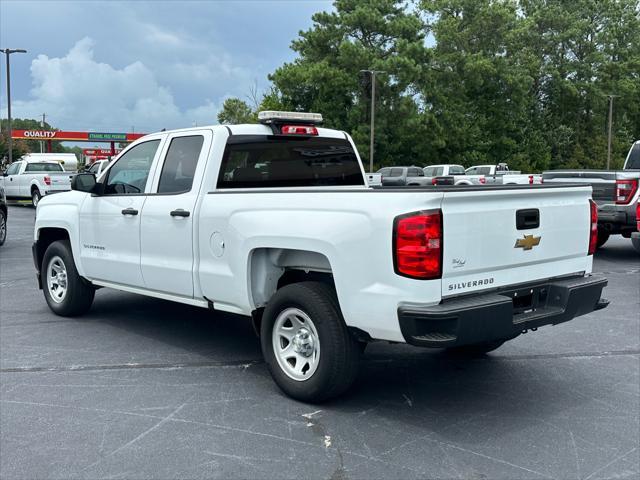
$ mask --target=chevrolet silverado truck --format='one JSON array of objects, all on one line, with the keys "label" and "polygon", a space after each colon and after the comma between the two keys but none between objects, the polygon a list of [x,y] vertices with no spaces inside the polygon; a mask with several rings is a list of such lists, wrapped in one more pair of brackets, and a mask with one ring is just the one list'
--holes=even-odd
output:
[{"label": "chevrolet silverado truck", "polygon": [[97,179],[87,172],[74,177],[72,191],[44,198],[37,207],[33,252],[38,281],[50,310],[61,316],[81,315],[90,309],[96,288],[106,287],[249,317],[260,335],[263,357],[277,385],[290,396],[305,401],[318,402],[344,393],[357,375],[360,355],[367,343],[380,340],[477,354],[491,351],[524,332],[567,321],[608,305],[600,294],[608,280],[591,274],[597,231],[597,212],[588,185],[436,186],[409,188],[369,188],[358,153],[348,133],[319,127],[320,114],[276,112],[260,112],[261,124],[202,127],[149,134],[128,146]]},{"label": "chevrolet silverado truck", "polygon": [[31,199],[33,206],[37,207],[40,199],[46,195],[70,190],[73,174],[65,171],[61,164],[55,161],[47,160],[40,160],[22,159],[9,165],[0,178],[0,185],[4,186],[6,197],[11,200]]},{"label": "chevrolet silverado truck", "polygon": [[619,234],[626,238],[631,238],[633,247],[640,253],[639,237],[633,233],[638,232],[637,221],[637,206],[640,199],[640,141],[635,141],[628,153],[622,170],[615,171],[603,170],[555,170],[543,172],[543,181],[548,184],[554,182],[569,182],[590,184],[593,190],[593,198],[598,206],[598,247],[603,246],[612,234]]}]

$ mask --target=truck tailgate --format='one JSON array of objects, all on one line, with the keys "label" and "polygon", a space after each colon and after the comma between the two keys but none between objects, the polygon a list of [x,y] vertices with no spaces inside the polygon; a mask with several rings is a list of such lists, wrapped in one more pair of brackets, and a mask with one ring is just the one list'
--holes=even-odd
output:
[{"label": "truck tailgate", "polygon": [[513,285],[578,273],[591,269],[592,258],[587,259],[590,224],[590,186],[554,186],[550,188],[522,189],[490,189],[474,191],[445,192],[442,203],[444,244],[442,270],[442,297]]},{"label": "truck tailgate", "polygon": [[71,189],[71,179],[73,178],[73,174],[66,172],[62,172],[58,173],[51,173],[46,175],[50,177],[51,181],[50,185],[47,185],[47,191],[66,191]]}]

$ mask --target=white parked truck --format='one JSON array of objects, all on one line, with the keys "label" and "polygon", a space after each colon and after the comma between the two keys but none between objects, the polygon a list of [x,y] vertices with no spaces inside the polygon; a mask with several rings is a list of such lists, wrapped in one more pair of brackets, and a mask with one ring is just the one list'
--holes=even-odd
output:
[{"label": "white parked truck", "polygon": [[529,185],[542,183],[542,174],[523,174],[519,171],[510,171],[507,163],[500,163],[496,165],[478,165],[470,167],[465,170],[465,174],[470,178],[474,177],[484,177],[486,184],[499,184],[512,185],[516,184]]},{"label": "white parked truck", "polygon": [[50,160],[22,159],[9,165],[0,178],[0,182],[4,187],[7,199],[14,200],[31,199],[33,206],[37,206],[41,198],[49,194],[67,191],[71,190],[71,180],[73,174],[66,172],[60,163]]},{"label": "white parked truck", "polygon": [[485,179],[484,175],[466,175],[464,167],[456,164],[442,164],[438,165],[430,165],[423,168],[425,177],[430,180],[432,184],[452,185],[481,185],[485,184]]},{"label": "white parked truck", "polygon": [[128,146],[98,180],[88,172],[74,177],[73,191],[43,199],[37,209],[33,251],[38,280],[50,309],[62,316],[81,315],[91,307],[95,288],[106,287],[249,317],[260,333],[263,356],[275,381],[287,395],[306,401],[321,401],[346,391],[357,374],[360,354],[367,342],[382,340],[435,348],[454,348],[469,352],[487,352],[531,329],[567,321],[608,305],[600,296],[607,279],[591,275],[597,230],[597,216],[589,187],[565,185],[370,188],[367,184],[361,160],[348,133],[318,127],[319,114],[260,112],[261,124],[201,127],[150,134]]}]

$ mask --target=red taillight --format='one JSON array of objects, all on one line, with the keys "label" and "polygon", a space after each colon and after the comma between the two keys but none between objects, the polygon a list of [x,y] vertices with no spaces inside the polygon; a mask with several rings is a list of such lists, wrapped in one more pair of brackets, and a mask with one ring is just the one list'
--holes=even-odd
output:
[{"label": "red taillight", "polygon": [[396,274],[417,279],[432,279],[441,278],[442,270],[442,214],[440,210],[433,210],[413,213],[397,217],[394,222],[394,237],[393,241],[394,249],[394,266]]},{"label": "red taillight", "polygon": [[432,185],[437,185],[437,181],[436,177],[433,177],[431,181]]},{"label": "red taillight", "polygon": [[594,201],[590,199],[590,233],[589,242],[588,255],[593,255],[596,250],[598,238],[598,214],[597,205]]},{"label": "red taillight", "polygon": [[529,183],[531,186],[534,182],[534,177],[533,175],[529,175]]},{"label": "red taillight", "polygon": [[318,131],[315,126],[293,125],[284,125],[281,129],[281,133],[288,135],[311,135],[318,136]]},{"label": "red taillight", "polygon": [[43,180],[44,180],[44,183],[48,186],[52,185],[51,184],[51,178],[49,176],[45,176]]},{"label": "red taillight", "polygon": [[480,177],[479,180],[480,184],[485,184],[486,182],[486,178],[482,177]]},{"label": "red taillight", "polygon": [[616,204],[627,204],[631,201],[635,194],[637,190],[638,186],[638,181],[635,179],[627,179],[623,180],[616,180]]}]

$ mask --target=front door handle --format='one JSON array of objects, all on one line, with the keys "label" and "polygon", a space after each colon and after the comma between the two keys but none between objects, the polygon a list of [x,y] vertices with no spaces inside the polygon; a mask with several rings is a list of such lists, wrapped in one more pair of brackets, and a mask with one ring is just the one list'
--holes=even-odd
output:
[{"label": "front door handle", "polygon": [[177,209],[170,212],[170,215],[174,217],[188,217],[190,216],[190,212],[182,209]]},{"label": "front door handle", "polygon": [[127,209],[124,209],[120,212],[124,215],[138,215],[138,210],[131,208],[125,208]]}]

